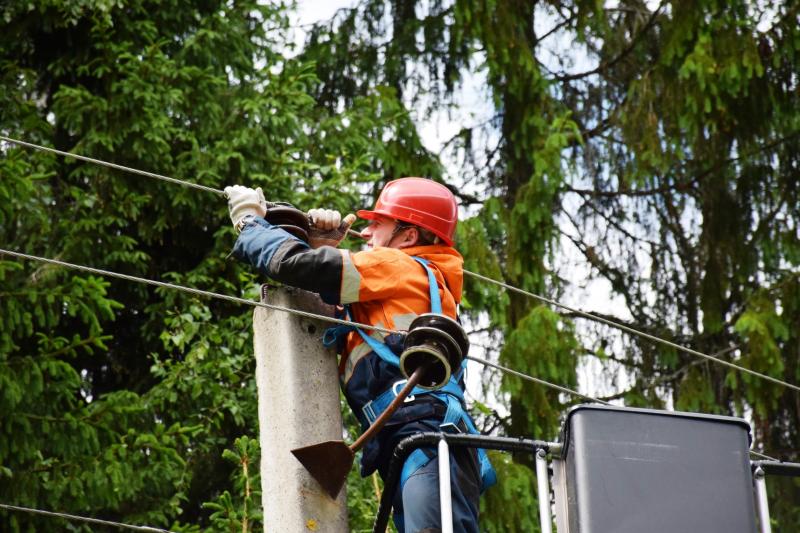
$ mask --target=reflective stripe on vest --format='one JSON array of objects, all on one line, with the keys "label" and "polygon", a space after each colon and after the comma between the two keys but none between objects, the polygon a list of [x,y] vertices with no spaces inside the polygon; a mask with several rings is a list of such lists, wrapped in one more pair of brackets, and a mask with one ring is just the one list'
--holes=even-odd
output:
[{"label": "reflective stripe on vest", "polygon": [[[464,393],[459,384],[467,363],[465,358],[458,371],[452,374],[447,384],[439,390],[432,390],[415,387],[409,396],[430,395],[445,404],[447,408],[441,426],[444,431],[455,427],[462,421],[470,434],[479,434],[471,418],[464,407],[465,402]],[[365,333],[362,329],[351,326],[338,326],[325,331],[324,340],[326,346],[333,344],[338,334],[355,329],[372,351],[388,364],[399,368],[400,359],[385,343]],[[362,413],[356,413],[364,429],[373,423],[396,396],[399,382],[362,407]],[[428,279],[432,313],[442,314],[441,300],[435,275],[427,260],[416,256],[410,256],[425,268]],[[409,456],[402,470],[400,483],[401,489],[408,477],[431,460],[422,450],[418,449]],[[496,482],[496,474],[484,449],[477,449],[480,467],[481,481],[481,492]],[[348,318],[350,318],[349,307],[345,306]]]}]

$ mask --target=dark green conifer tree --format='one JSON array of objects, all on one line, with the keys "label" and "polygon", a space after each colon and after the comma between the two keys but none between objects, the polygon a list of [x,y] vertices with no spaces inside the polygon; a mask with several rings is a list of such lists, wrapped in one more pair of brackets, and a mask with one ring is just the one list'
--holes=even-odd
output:
[{"label": "dark green conifer tree", "polygon": [[[800,12],[794,2],[623,2],[475,0],[419,2],[415,0],[366,0],[315,28],[305,53],[317,59],[320,101],[332,107],[349,101],[377,83],[394,87],[422,118],[453,104],[464,80],[484,79],[491,120],[461,129],[442,153],[459,163],[452,177],[459,184],[463,202],[479,212],[463,224],[459,242],[470,269],[499,274],[509,283],[537,293],[575,298],[583,284],[606,287],[616,306],[609,318],[795,384],[800,382],[797,347],[800,196],[798,173]],[[606,397],[632,405],[748,416],[757,448],[787,460],[798,460],[799,394],[776,385],[533,302],[518,294],[500,294],[469,280],[466,294],[472,315],[488,317],[500,340],[499,361],[560,385],[576,386],[576,368],[596,360],[605,373],[596,379],[615,391]],[[563,411],[576,400],[505,377],[501,387],[510,408],[509,418],[490,417],[486,424],[509,434],[553,438]],[[484,527],[493,531],[530,531],[537,528],[516,514],[506,519],[508,496],[534,514],[534,500],[520,497],[532,481],[521,472],[502,475],[499,488],[488,494]],[[798,481],[770,479],[776,518],[788,530],[798,526]]]},{"label": "dark green conifer tree", "polygon": [[[180,530],[260,530],[256,397],[249,308],[0,255],[0,502]],[[361,186],[378,178],[378,162],[401,167],[419,148],[406,112],[389,91],[368,91],[334,114],[314,102],[317,82],[312,64],[292,57],[287,4],[279,2],[184,2],[55,0],[44,2],[5,1],[0,9],[0,134],[221,189],[230,183],[262,187],[270,199],[290,201],[305,209],[323,205],[348,211],[362,206]],[[0,142],[0,247],[7,249],[228,294],[257,297],[258,278],[227,256],[234,240],[224,197]],[[62,531],[65,521],[0,511],[1,531]],[[354,498],[354,508],[374,505],[374,495],[367,503]]]}]

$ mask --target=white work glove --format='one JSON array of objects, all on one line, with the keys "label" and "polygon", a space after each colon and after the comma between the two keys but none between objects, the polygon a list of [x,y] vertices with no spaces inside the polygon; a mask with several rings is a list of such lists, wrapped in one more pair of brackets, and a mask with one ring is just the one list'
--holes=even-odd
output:
[{"label": "white work glove", "polygon": [[325,209],[311,209],[308,213],[312,226],[313,226],[320,230],[331,230],[339,227],[341,223],[341,216],[339,212],[335,210]]},{"label": "white work glove", "polygon": [[241,224],[244,217],[251,215],[263,217],[266,215],[267,203],[260,187],[255,189],[250,188],[239,185],[225,187],[224,191],[228,199],[228,203],[230,218],[233,225],[238,231],[241,231]]},{"label": "white work glove", "polygon": [[352,214],[346,215],[343,220],[338,211],[326,209],[312,209],[308,213],[311,222],[309,236],[309,245],[313,248],[317,248],[321,246],[328,246],[337,247],[346,235],[347,231],[356,219],[356,216]]}]

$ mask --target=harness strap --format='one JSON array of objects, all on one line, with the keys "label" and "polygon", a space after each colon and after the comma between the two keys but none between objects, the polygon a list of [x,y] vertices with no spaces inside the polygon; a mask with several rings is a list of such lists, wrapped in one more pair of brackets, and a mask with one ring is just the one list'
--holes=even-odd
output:
[{"label": "harness strap", "polygon": [[400,483],[400,489],[401,491],[405,483],[412,474],[429,463],[435,455],[430,456],[421,448],[417,448],[408,456],[401,470]]},{"label": "harness strap", "polygon": [[[440,425],[443,431],[454,431],[459,432],[462,430],[457,426],[463,422],[469,434],[480,434],[472,419],[466,411],[462,402],[448,394],[436,398],[446,402],[447,408],[443,421]],[[480,469],[481,479],[481,493],[485,490],[496,483],[496,473],[491,464],[485,449],[478,448],[477,451]]]},{"label": "harness strap", "polygon": [[422,265],[426,271],[429,283],[429,291],[431,303],[431,313],[442,314],[442,310],[441,299],[440,300],[438,285],[433,271],[429,266],[429,261],[425,259],[415,256],[410,257]]},{"label": "harness strap", "polygon": [[[430,262],[422,257],[412,256],[412,258],[423,266],[427,274],[429,282],[429,291],[431,302],[431,313],[442,314],[442,310],[441,299],[439,295],[439,291],[434,272],[429,266]],[[463,359],[460,367],[455,376],[455,380],[456,382],[460,381],[467,364],[467,360]],[[461,396],[463,399],[463,394]]]},{"label": "harness strap", "polygon": [[[430,395],[447,406],[444,419],[440,425],[443,431],[462,431],[458,426],[462,421],[469,434],[479,434],[464,406],[465,402],[464,393],[459,384],[467,363],[465,358],[458,371],[452,374],[446,385],[437,391],[414,387],[407,401],[412,401],[417,396]],[[399,367],[399,357],[383,342],[365,333],[361,328],[342,325],[326,329],[322,342],[327,346],[333,345],[341,335],[353,330],[357,331],[375,354],[392,366]],[[388,406],[396,396],[398,391],[406,380],[401,380],[362,407],[362,413],[356,413],[364,429],[370,426]],[[423,266],[428,278],[432,313],[442,314],[441,300],[434,272],[429,265],[429,261],[420,257],[412,256],[414,260]],[[419,448],[411,454],[404,464],[401,474],[401,488],[413,472],[426,465],[432,458]],[[481,478],[481,492],[496,482],[496,474],[484,449],[477,449]],[[349,306],[345,306],[346,316],[350,318]]]},{"label": "harness strap", "polygon": [[[388,389],[366,404],[362,409],[361,423],[365,428],[372,424],[396,397],[397,393],[408,380],[401,380],[396,382]],[[459,404],[464,398],[463,392],[458,383],[452,379],[441,389],[434,391],[417,387],[414,388],[408,397],[406,401],[413,401],[416,397],[426,395],[432,395],[440,400],[439,395],[450,397],[454,397]]]},{"label": "harness strap", "polygon": [[[353,326],[344,324],[336,326],[330,327],[324,331],[322,339],[323,345],[327,348],[329,348],[336,345],[343,336],[357,328]],[[349,320],[349,311],[346,316]]]},{"label": "harness strap", "polygon": [[399,367],[400,360],[398,356],[383,342],[369,335],[360,328],[355,328],[362,338],[379,357],[392,366]]}]

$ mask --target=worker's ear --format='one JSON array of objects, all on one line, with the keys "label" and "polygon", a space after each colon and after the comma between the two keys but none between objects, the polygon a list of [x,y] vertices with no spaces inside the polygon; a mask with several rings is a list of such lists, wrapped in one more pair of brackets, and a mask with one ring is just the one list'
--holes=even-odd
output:
[{"label": "worker's ear", "polygon": [[417,246],[421,236],[418,229],[413,226],[408,227],[402,232],[401,237],[402,240],[398,243],[398,248],[407,248]]}]

